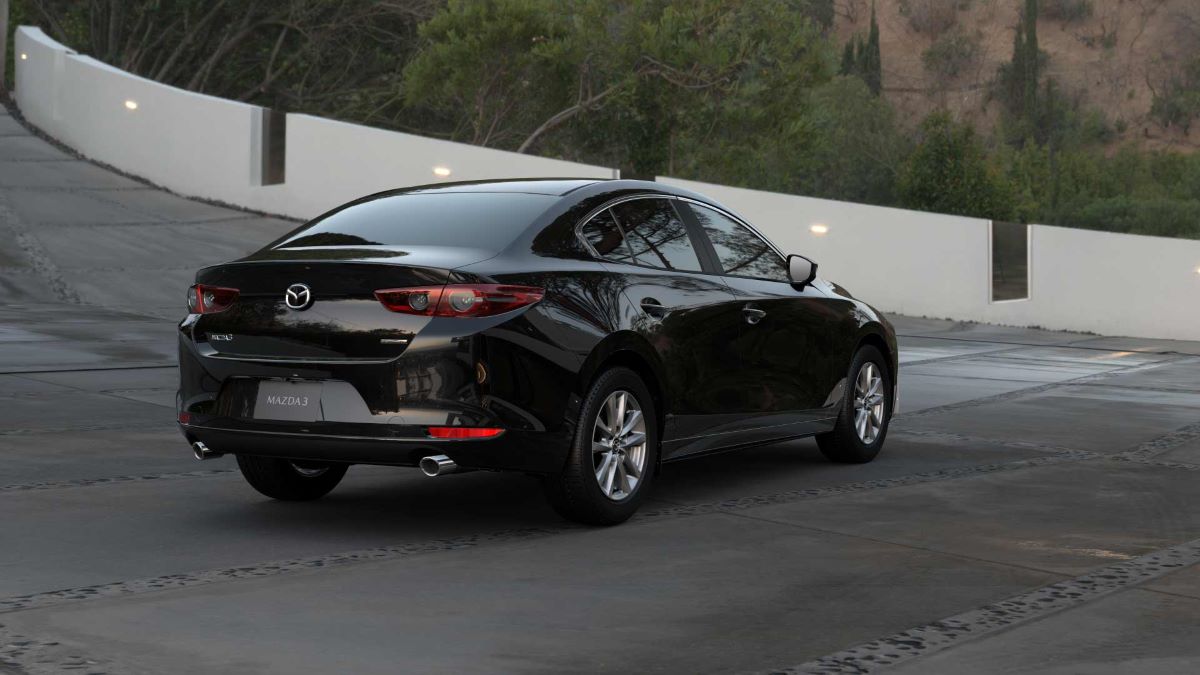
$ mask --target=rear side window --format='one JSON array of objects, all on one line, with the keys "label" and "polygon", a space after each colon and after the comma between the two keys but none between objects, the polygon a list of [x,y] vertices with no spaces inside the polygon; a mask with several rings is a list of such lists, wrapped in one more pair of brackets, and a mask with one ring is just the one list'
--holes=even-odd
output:
[{"label": "rear side window", "polygon": [[582,228],[581,232],[586,240],[600,257],[613,262],[626,263],[632,263],[633,259],[622,234],[609,210],[606,209],[594,217]]},{"label": "rear side window", "polygon": [[614,214],[638,263],[644,265],[684,271],[700,271],[702,268],[686,227],[669,200],[648,198],[629,201],[614,205],[611,210]]},{"label": "rear side window", "polygon": [[275,248],[338,246],[458,246],[499,251],[511,242],[560,198],[554,196],[522,193],[458,193],[405,194],[382,197],[343,208],[311,223],[276,244]]},{"label": "rear side window", "polygon": [[712,243],[725,274],[789,283],[789,278],[786,263],[763,239],[741,224],[715,210],[695,204],[689,204],[704,231]]}]

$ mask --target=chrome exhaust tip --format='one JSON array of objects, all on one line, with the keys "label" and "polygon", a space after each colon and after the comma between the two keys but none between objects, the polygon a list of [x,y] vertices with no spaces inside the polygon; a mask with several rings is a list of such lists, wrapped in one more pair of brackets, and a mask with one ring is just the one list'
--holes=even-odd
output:
[{"label": "chrome exhaust tip", "polygon": [[450,473],[457,471],[458,467],[454,461],[445,455],[435,455],[422,458],[419,463],[419,467],[426,476],[433,477]]},{"label": "chrome exhaust tip", "polygon": [[198,460],[202,461],[217,458],[223,456],[223,454],[210,449],[203,442],[197,441],[192,443],[194,457]]}]

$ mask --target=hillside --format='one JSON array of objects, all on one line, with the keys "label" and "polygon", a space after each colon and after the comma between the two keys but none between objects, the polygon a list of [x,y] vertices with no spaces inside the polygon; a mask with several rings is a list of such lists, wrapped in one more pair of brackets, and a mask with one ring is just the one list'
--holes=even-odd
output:
[{"label": "hillside", "polygon": [[[1069,96],[1076,97],[1082,110],[1100,111],[1114,134],[1110,147],[1132,143],[1145,149],[1167,149],[1189,152],[1200,148],[1200,129],[1193,126],[1187,135],[1178,127],[1167,128],[1150,116],[1154,94],[1200,52],[1200,1],[1182,0],[1044,0],[1038,31],[1040,47],[1047,57],[1045,71]],[[1024,3],[1019,0],[877,0],[884,94],[905,120],[918,121],[935,108],[944,107],[986,134],[996,127],[1000,107],[989,99],[990,84],[1000,66],[1012,57],[1014,32]],[[870,0],[835,0],[837,39],[844,42],[857,32],[865,34],[869,26]],[[932,73],[923,56],[937,41],[952,46],[955,67]]]}]

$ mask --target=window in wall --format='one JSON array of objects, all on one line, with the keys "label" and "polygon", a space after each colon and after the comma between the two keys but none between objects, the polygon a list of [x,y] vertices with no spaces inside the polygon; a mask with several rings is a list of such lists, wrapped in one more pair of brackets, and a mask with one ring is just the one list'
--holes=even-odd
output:
[{"label": "window in wall", "polygon": [[689,204],[714,247],[724,272],[730,275],[743,276],[787,283],[789,279],[786,263],[763,239],[741,224],[713,209],[695,204]]},{"label": "window in wall", "polygon": [[611,209],[624,232],[628,243],[638,263],[645,265],[685,271],[701,271],[701,265],[685,225],[669,200],[648,198],[634,200],[618,204]]},{"label": "window in wall", "polygon": [[1027,225],[1013,223],[991,222],[991,302],[1029,299],[1029,230]]}]

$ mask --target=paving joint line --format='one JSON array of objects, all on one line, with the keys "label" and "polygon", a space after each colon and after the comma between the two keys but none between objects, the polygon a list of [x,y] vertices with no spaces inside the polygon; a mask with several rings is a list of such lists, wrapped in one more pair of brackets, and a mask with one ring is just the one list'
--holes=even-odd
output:
[{"label": "paving joint line", "polygon": [[924,657],[1017,627],[1029,624],[1200,563],[1200,538],[1164,549],[1127,561],[1104,567],[1074,578],[1052,584],[994,603],[875,640],[798,665],[761,671],[775,675],[854,673],[868,673]]},{"label": "paving joint line", "polygon": [[[565,523],[557,528],[529,528],[504,530],[488,534],[474,534],[445,539],[379,547],[279,561],[262,562],[219,569],[178,574],[37,593],[0,599],[0,615],[83,601],[194,587],[213,583],[266,577],[315,569],[323,569],[367,562],[378,562],[406,558],[419,553],[441,552],[475,547],[484,543],[496,544],[542,537],[572,531],[586,531],[583,527]],[[832,486],[796,490],[773,494],[723,500],[705,504],[683,505],[648,510],[634,516],[630,523],[636,523],[718,513],[857,493],[1036,467],[1092,458],[1094,453],[1077,452],[1008,462],[938,470],[885,479],[876,479]]]},{"label": "paving joint line", "polygon": [[1101,373],[1093,373],[1076,378],[1043,384],[988,396],[909,412],[901,412],[894,415],[893,421],[903,421],[995,403],[1016,399],[1081,383],[1095,383],[1109,378],[1161,367],[1178,359],[1123,367]]}]

